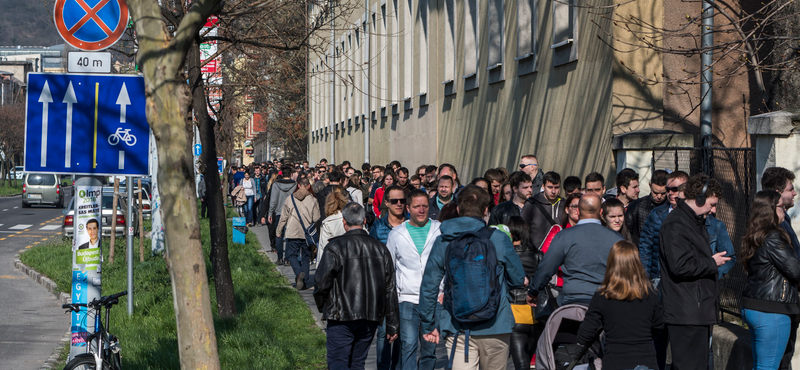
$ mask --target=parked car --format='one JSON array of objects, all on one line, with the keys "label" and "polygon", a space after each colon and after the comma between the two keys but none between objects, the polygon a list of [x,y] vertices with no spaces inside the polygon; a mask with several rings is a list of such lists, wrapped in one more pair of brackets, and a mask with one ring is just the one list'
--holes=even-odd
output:
[{"label": "parked car", "polygon": [[[142,178],[142,203],[141,210],[143,214],[143,219],[151,219],[151,203],[152,199],[151,192],[152,187],[151,186],[150,178]],[[134,201],[138,206],[138,181],[134,180],[133,184],[134,192]],[[125,182],[120,182],[120,188],[122,192],[126,188],[127,190]]]},{"label": "parked car", "polygon": [[21,180],[23,179],[24,171],[24,167],[22,166],[16,166],[13,170],[9,170],[9,172],[6,177],[7,180],[11,180],[15,179],[17,180]]},{"label": "parked car", "polygon": [[[102,195],[102,236],[111,236],[111,228],[113,212],[113,188],[104,187]],[[115,233],[117,237],[125,237],[126,225],[127,196],[125,192],[120,192],[117,205],[116,224]],[[64,213],[66,214],[62,223],[62,236],[66,238],[72,238],[74,229],[74,196]],[[134,206],[134,216],[132,220],[132,225],[136,236],[139,231],[138,222],[138,218],[135,213],[139,210]]]},{"label": "parked car", "polygon": [[22,207],[27,208],[33,205],[53,205],[58,208],[62,208],[64,204],[64,196],[57,175],[53,174],[39,173],[27,173],[23,176],[22,201]]}]

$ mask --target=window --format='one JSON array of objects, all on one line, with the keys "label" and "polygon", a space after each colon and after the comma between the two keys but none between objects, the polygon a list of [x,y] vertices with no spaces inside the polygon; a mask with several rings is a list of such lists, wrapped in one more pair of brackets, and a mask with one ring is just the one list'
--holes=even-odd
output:
[{"label": "window", "polygon": [[445,96],[455,94],[455,85],[454,81],[456,73],[455,41],[456,29],[455,0],[444,0],[444,60],[442,61],[444,66],[444,80],[441,85],[444,85],[444,92]]},{"label": "window", "polygon": [[569,0],[568,4],[560,2],[553,2],[553,42],[551,46],[553,50],[553,66],[559,66],[577,60],[577,44],[578,40],[577,35],[577,0]]},{"label": "window", "polygon": [[406,110],[411,109],[411,104],[413,76],[413,57],[415,52],[414,47],[414,23],[413,6],[414,0],[403,0],[403,28],[402,32],[403,42],[403,88],[402,95],[405,105]]},{"label": "window", "polygon": [[466,0],[464,3],[465,16],[464,25],[464,87],[466,91],[478,88],[478,74],[479,58],[480,52],[478,34],[479,24],[478,13],[480,4],[478,0]]},{"label": "window", "polygon": [[517,13],[518,29],[517,57],[515,59],[518,63],[518,75],[522,76],[536,71],[536,48],[538,16],[538,3],[533,0],[518,0],[518,9]]},{"label": "window", "polygon": [[488,33],[488,67],[487,67],[489,83],[494,83],[504,80],[503,55],[504,57],[504,37],[503,32],[504,21],[503,0],[488,0],[488,10],[487,21],[488,25],[487,29]]},{"label": "window", "polygon": [[428,10],[429,5],[428,0],[419,0],[418,4],[417,17],[419,22],[418,33],[419,38],[417,43],[419,59],[419,88],[420,106],[427,105],[428,79],[429,70],[428,63],[428,29],[429,25],[428,20],[429,15]]},{"label": "window", "polygon": [[399,19],[398,0],[391,0],[392,8],[389,17],[389,24],[390,28],[387,36],[391,41],[390,51],[391,71],[391,76],[390,81],[391,87],[389,99],[392,105],[392,114],[399,114],[397,107],[397,105],[401,99],[399,69],[399,51],[400,45],[399,40],[400,36],[399,31]]},{"label": "window", "polygon": [[387,62],[389,54],[389,37],[387,33],[387,6],[385,2],[381,5],[380,16],[380,21],[374,32],[380,31],[380,36],[375,46],[379,73],[378,90],[376,94],[379,98],[380,111],[381,117],[386,117],[389,95],[390,92],[388,83],[389,79],[389,71]]}]

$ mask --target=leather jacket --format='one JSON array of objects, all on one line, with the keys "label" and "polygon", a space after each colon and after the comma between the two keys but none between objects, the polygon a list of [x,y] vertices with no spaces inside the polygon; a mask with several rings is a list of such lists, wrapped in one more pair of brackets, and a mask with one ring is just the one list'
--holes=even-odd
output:
[{"label": "leather jacket", "polygon": [[381,322],[385,317],[387,334],[397,334],[399,324],[398,307],[398,297],[395,281],[395,268],[390,252],[384,244],[370,237],[364,229],[353,229],[338,237],[332,238],[325,248],[315,274],[315,289],[313,295],[319,311],[323,314],[323,320],[349,321],[364,320]]},{"label": "leather jacket", "polygon": [[765,312],[788,314],[795,314],[800,313],[800,297],[798,293],[797,285],[800,281],[800,264],[789,242],[784,239],[779,231],[773,229],[764,239],[761,246],[747,262],[748,278],[742,294],[742,307]]},{"label": "leather jacket", "polygon": [[521,209],[511,200],[506,202],[501,203],[494,207],[491,211],[488,224],[491,225],[506,224],[511,217],[516,216],[520,216]]}]

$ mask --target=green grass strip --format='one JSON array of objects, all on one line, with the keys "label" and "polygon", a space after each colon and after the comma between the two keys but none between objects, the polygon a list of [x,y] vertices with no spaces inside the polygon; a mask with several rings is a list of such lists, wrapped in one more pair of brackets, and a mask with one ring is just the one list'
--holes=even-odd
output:
[{"label": "green grass strip", "polygon": [[9,182],[7,179],[6,186],[0,186],[0,196],[2,196],[18,194],[22,193],[22,182],[21,180],[17,180],[18,186],[12,186],[13,184],[13,179]]},{"label": "green grass strip", "polygon": [[[326,365],[325,336],[315,324],[308,306],[266,257],[258,253],[261,247],[255,235],[248,232],[245,245],[229,243],[229,255],[238,312],[238,316],[230,320],[222,320],[217,316],[215,291],[211,266],[208,257],[210,241],[208,220],[201,220],[201,230],[213,307],[220,360],[223,369],[323,369]],[[119,337],[122,349],[123,369],[179,369],[179,361],[171,284],[166,264],[161,256],[148,256],[144,262],[139,262],[137,237],[134,264],[134,316],[127,317],[127,298],[123,298],[118,306],[112,308],[110,331]],[[55,238],[20,255],[22,262],[51,278],[61,291],[70,292],[71,241]],[[103,265],[103,295],[112,294],[126,289],[125,239],[117,238],[115,265],[108,264],[108,238],[103,241],[105,261]],[[150,240],[145,239],[146,255],[150,249]],[[228,221],[229,241],[232,227]]]}]

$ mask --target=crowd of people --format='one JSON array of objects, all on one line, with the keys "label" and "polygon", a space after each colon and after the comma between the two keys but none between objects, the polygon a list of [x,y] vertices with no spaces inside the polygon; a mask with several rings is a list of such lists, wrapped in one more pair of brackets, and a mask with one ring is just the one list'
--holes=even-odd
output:
[{"label": "crowd of people", "polygon": [[[654,170],[649,181],[650,194],[640,197],[639,174],[628,168],[617,173],[614,188],[607,191],[605,177],[596,171],[582,178],[541,171],[535,155],[522,156],[516,171],[495,167],[467,183],[451,164],[417,166],[413,173],[396,160],[385,166],[364,164],[358,170],[347,161],[340,164],[272,162],[229,168],[229,194],[251,226],[269,226],[270,242],[280,264],[292,265],[298,290],[314,288],[314,299],[327,324],[328,369],[363,369],[369,347],[376,337],[378,369],[434,369],[437,343],[445,340],[452,369],[504,369],[510,356],[516,370],[534,368],[536,349],[548,315],[541,302],[589,307],[577,337],[581,346],[595,346],[602,331],[602,367],[610,369],[666,369],[667,345],[671,346],[672,369],[713,369],[712,331],[718,320],[718,281],[734,267],[738,258],[749,275],[741,299],[742,317],[751,333],[754,369],[790,369],[800,312],[800,244],[785,212],[795,204],[794,173],[781,167],[766,168],[761,178],[762,190],[756,195],[738,257],[725,224],[714,216],[723,191],[718,181],[703,174],[691,176],[682,171]],[[317,263],[313,280],[309,274],[310,264]],[[497,271],[496,275],[475,271]],[[482,297],[482,306],[473,301]]]}]

